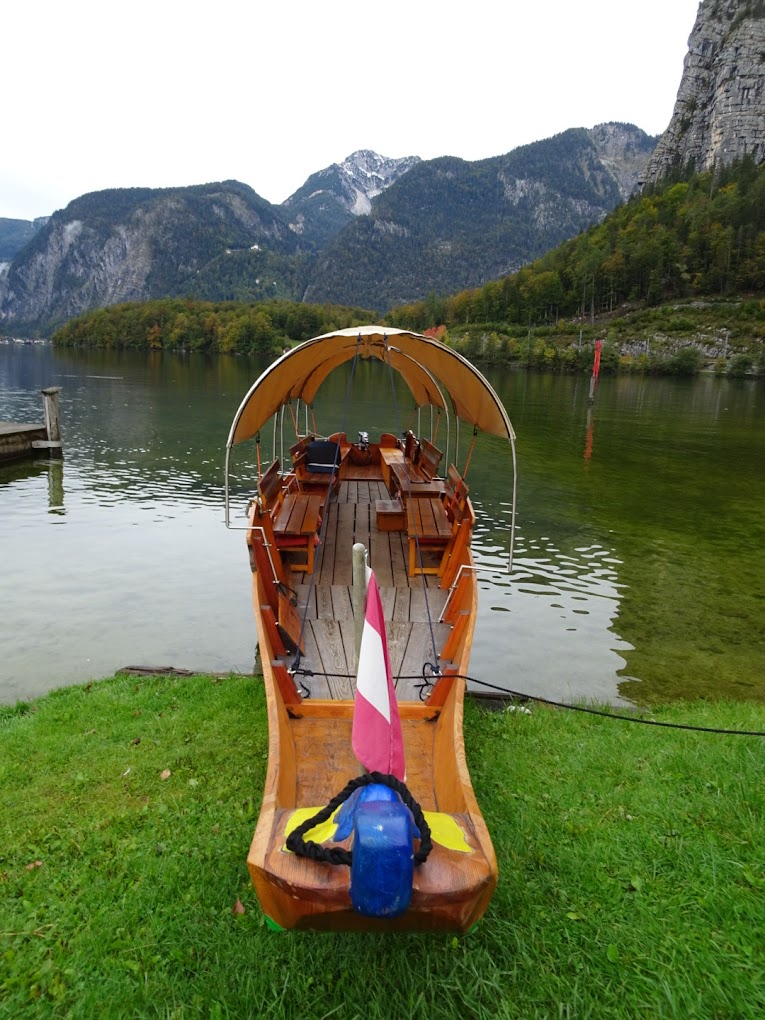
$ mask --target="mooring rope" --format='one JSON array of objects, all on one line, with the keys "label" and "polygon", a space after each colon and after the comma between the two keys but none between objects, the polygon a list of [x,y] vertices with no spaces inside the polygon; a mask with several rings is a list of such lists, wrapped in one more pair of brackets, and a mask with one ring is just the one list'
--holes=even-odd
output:
[{"label": "mooring rope", "polygon": [[358,789],[374,784],[385,785],[398,794],[404,804],[410,811],[420,835],[420,847],[414,854],[415,863],[424,863],[432,850],[431,832],[420,806],[404,783],[395,776],[378,772],[371,772],[352,779],[326,806],[291,832],[286,841],[287,848],[294,853],[318,861],[335,865],[352,865],[352,851],[339,847],[325,847],[313,841],[303,839],[305,835],[314,827],[328,820],[337,808],[343,803]]},{"label": "mooring rope", "polygon": [[[632,715],[621,714],[558,701],[505,688],[466,674],[448,673],[447,677],[481,685],[520,702],[533,702],[561,709],[598,716],[614,721],[621,721],[665,728],[723,735],[765,737],[765,731],[734,730],[677,723],[663,722]],[[425,663],[421,674],[409,675],[400,674],[394,677],[396,684],[400,681],[424,681],[419,689],[422,701],[424,691],[433,685],[426,675],[426,669],[434,666],[430,663]],[[332,673],[308,670],[298,670],[297,674],[309,677],[313,676],[342,679],[356,679],[353,674]]]}]

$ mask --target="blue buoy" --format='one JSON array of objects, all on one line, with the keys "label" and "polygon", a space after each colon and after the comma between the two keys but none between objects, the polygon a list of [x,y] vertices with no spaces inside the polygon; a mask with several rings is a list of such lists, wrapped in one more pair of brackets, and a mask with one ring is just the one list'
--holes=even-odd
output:
[{"label": "blue buoy", "polygon": [[394,800],[365,800],[356,804],[354,814],[350,894],[353,908],[363,916],[392,918],[406,912],[411,899],[414,868],[413,843],[414,831],[410,811],[394,793]]}]

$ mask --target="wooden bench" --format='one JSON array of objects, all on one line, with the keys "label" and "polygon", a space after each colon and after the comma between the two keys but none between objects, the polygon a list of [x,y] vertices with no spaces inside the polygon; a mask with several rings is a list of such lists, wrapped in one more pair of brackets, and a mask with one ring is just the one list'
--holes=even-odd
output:
[{"label": "wooden bench", "polygon": [[[467,487],[461,482],[462,488],[456,501],[449,502],[438,499],[413,499],[407,503],[407,534],[409,545],[409,577],[419,574],[437,574],[445,585],[448,573],[450,585],[456,572],[455,564],[470,545],[475,518],[467,496]],[[424,562],[424,554],[436,552],[439,556],[438,563]],[[418,543],[420,548],[418,557]]]},{"label": "wooden bench", "polygon": [[280,553],[295,549],[305,550],[305,560],[288,564],[293,571],[312,573],[315,549],[317,543],[324,498],[321,494],[313,495],[290,490],[296,479],[293,473],[287,476],[287,485],[279,470],[279,461],[275,460],[260,479],[259,484],[260,505],[273,535],[273,544]]},{"label": "wooden bench", "polygon": [[290,570],[313,574],[315,548],[318,543],[318,534],[323,506],[323,496],[319,494],[289,493],[284,496],[279,508],[275,512],[272,518],[274,537],[276,546],[280,551],[305,550],[306,556],[304,561],[290,563]]},{"label": "wooden bench", "polygon": [[399,447],[380,447],[381,472],[384,484],[390,493],[395,492],[395,483],[392,472],[394,466],[399,464],[404,465],[404,453]]},{"label": "wooden bench", "polygon": [[[390,458],[388,470],[390,475],[389,491],[400,494],[404,498],[408,498],[409,494],[429,498],[444,491],[444,484],[437,479],[438,467],[443,456],[442,452],[426,439],[417,442],[410,429],[406,434],[402,458]],[[380,451],[383,458],[387,451]],[[416,491],[414,486],[420,486]]]},{"label": "wooden bench", "polygon": [[407,534],[409,545],[409,561],[408,570],[410,578],[420,574],[440,574],[441,559],[437,565],[425,565],[422,554],[427,551],[445,552],[453,536],[453,528],[447,516],[442,501],[437,498],[412,499],[406,504],[407,516]]}]

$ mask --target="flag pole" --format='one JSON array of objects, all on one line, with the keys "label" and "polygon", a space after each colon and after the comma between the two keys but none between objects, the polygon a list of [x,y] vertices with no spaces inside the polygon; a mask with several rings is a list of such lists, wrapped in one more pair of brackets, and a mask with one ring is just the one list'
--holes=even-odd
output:
[{"label": "flag pole", "polygon": [[359,656],[365,617],[366,589],[366,561],[367,551],[363,543],[354,543],[352,551],[352,606],[354,618],[355,653],[354,672],[358,672]]}]

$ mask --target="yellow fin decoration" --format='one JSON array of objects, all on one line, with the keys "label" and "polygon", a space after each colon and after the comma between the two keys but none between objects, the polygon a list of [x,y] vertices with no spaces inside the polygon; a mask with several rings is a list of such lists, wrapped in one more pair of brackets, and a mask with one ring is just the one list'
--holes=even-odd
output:
[{"label": "yellow fin decoration", "polygon": [[[322,843],[333,839],[336,831],[335,817],[339,807],[328,820],[314,827],[305,834],[304,838],[313,842]],[[287,821],[285,828],[285,840],[290,833],[308,819],[320,811],[320,807],[297,808]],[[285,844],[282,848],[284,852],[289,852]]]},{"label": "yellow fin decoration", "polygon": [[471,853],[472,849],[466,840],[462,829],[452,815],[439,812],[432,812],[424,811],[424,816],[431,830],[431,837],[434,842],[448,849],[464,853]]},{"label": "yellow fin decoration", "polygon": [[[462,829],[453,816],[439,812],[425,812],[424,816],[431,830],[432,841],[448,849],[463,853],[471,853],[472,849],[466,839]],[[337,828],[335,820],[339,807],[328,820],[314,827],[305,834],[304,839],[319,843],[333,840]],[[285,828],[285,841],[289,834],[309,818],[319,812],[319,807],[297,808],[287,821]],[[285,844],[282,848],[284,852],[289,852]]]}]

